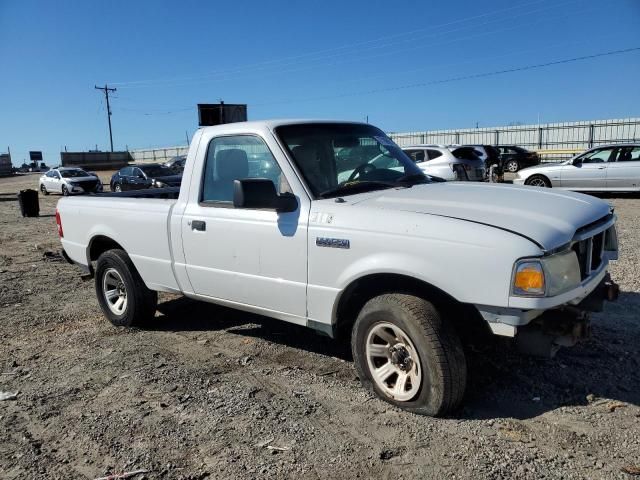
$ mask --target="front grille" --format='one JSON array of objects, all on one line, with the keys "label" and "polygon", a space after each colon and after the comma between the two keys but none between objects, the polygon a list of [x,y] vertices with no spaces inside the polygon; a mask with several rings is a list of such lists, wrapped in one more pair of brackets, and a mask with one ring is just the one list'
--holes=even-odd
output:
[{"label": "front grille", "polygon": [[597,270],[602,264],[603,258],[606,230],[593,236],[574,243],[572,247],[576,254],[578,259],[580,269],[581,279],[585,279],[590,275],[592,271]]},{"label": "front grille", "polygon": [[89,181],[85,181],[75,182],[75,183],[86,191],[95,191],[97,187],[98,181],[96,180],[87,180]]}]

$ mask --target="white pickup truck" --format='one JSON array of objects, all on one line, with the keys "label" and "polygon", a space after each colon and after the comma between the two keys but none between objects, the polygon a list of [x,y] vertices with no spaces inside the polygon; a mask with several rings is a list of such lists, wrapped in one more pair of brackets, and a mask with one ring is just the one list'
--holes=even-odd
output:
[{"label": "white pickup truck", "polygon": [[356,369],[363,384],[388,402],[417,413],[440,416],[460,405],[466,385],[466,360],[460,336],[478,325],[495,334],[552,345],[571,343],[586,332],[585,310],[601,309],[604,297],[613,300],[618,290],[606,274],[609,260],[617,259],[616,217],[608,203],[586,195],[507,185],[468,183],[431,183],[408,156],[377,127],[359,123],[315,121],[260,121],[201,128],[193,137],[180,189],[102,194],[60,199],[56,215],[65,258],[81,266],[86,276],[95,278],[96,295],[103,312],[114,325],[127,326],[150,321],[156,312],[157,291],[179,293],[191,298],[229,306],[309,327],[330,336],[349,335]]}]

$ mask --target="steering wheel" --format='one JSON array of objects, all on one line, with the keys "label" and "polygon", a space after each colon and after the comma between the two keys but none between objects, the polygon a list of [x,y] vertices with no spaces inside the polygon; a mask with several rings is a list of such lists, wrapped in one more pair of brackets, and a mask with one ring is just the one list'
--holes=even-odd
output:
[{"label": "steering wheel", "polygon": [[345,183],[347,183],[355,179],[356,176],[360,176],[370,172],[374,170],[376,170],[376,166],[372,164],[368,163],[364,163],[366,164],[361,165],[354,170]]}]

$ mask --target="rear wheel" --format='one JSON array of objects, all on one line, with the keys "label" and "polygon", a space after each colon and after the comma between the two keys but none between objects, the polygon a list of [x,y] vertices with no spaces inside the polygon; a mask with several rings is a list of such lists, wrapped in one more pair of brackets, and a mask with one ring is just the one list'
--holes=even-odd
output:
[{"label": "rear wheel", "polygon": [[425,299],[405,294],[385,294],[369,300],[362,309],[354,325],[352,335],[352,351],[357,372],[364,386],[370,389],[382,399],[401,408],[415,413],[434,416],[443,415],[457,408],[462,400],[466,384],[466,361],[460,340],[449,324],[443,321],[437,309]]},{"label": "rear wheel", "polygon": [[527,185],[545,188],[551,188],[551,184],[549,180],[545,177],[541,175],[533,175],[525,181],[525,185]]},{"label": "rear wheel", "polygon": [[520,169],[519,162],[513,159],[508,161],[505,164],[505,168],[508,172],[513,173],[517,172]]},{"label": "rear wheel", "polygon": [[44,184],[42,184],[40,188],[42,194],[46,196],[47,195],[49,195],[49,193],[46,188]]},{"label": "rear wheel", "polygon": [[102,253],[98,259],[96,268],[95,285],[98,301],[103,312],[112,324],[116,326],[138,326],[143,325],[153,318],[157,304],[157,292],[148,289],[128,256],[123,250],[113,249]]}]

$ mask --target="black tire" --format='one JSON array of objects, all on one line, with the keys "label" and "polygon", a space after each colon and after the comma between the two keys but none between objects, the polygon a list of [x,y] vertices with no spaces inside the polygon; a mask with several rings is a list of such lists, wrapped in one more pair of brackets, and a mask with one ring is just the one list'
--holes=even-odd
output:
[{"label": "black tire", "polygon": [[62,185],[62,195],[65,196],[69,196],[69,192],[67,187],[64,185]]},{"label": "black tire", "polygon": [[40,188],[41,193],[46,196],[50,194],[49,193],[46,188],[44,184],[42,184]]},{"label": "black tire", "polygon": [[[352,349],[355,366],[362,384],[384,400],[398,407],[414,413],[432,416],[442,416],[458,408],[462,401],[466,386],[467,372],[465,355],[459,338],[451,326],[444,320],[433,304],[422,298],[404,294],[384,294],[369,300],[361,310],[353,327],[352,336]],[[381,323],[389,323],[398,327],[406,333],[416,350],[420,360],[421,382],[418,391],[412,398],[406,401],[399,401],[391,397],[381,389],[373,378],[366,355],[366,345],[369,332]]]},{"label": "black tire", "polygon": [[114,186],[114,191],[117,192],[122,192],[122,188],[120,184],[118,183],[117,182]]},{"label": "black tire", "polygon": [[[154,317],[157,304],[157,293],[147,288],[128,255],[122,249],[112,249],[101,254],[97,261],[95,279],[95,287],[98,301],[104,314],[114,326],[142,326],[146,324]],[[121,314],[114,313],[108,305],[103,288],[103,281],[106,273],[111,269],[115,269],[121,278],[126,295],[126,306]]]},{"label": "black tire", "polygon": [[542,175],[533,175],[525,181],[525,185],[536,186],[542,188],[550,188],[552,187],[551,183],[548,178]]},{"label": "black tire", "polygon": [[520,168],[519,162],[514,159],[512,159],[505,162],[504,167],[505,171],[512,173],[513,173],[517,172]]}]

